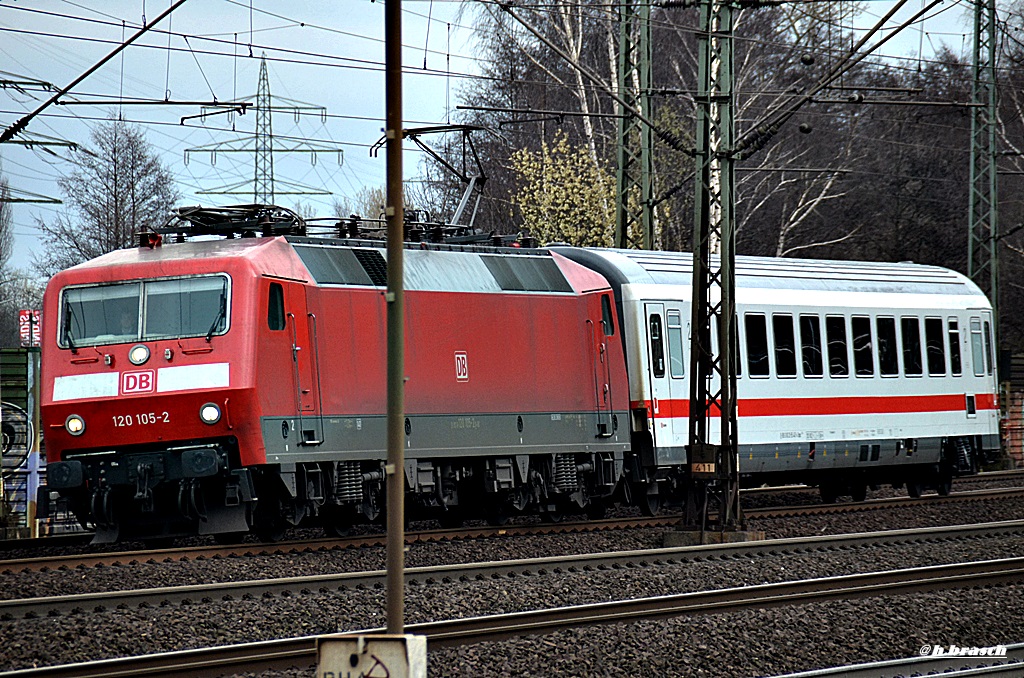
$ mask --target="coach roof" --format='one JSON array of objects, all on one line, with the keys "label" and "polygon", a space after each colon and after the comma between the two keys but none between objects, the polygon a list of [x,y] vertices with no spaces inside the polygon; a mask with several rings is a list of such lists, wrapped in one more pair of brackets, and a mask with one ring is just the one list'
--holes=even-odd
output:
[{"label": "coach roof", "polygon": [[[894,294],[942,294],[958,296],[984,296],[979,288],[966,277],[954,271],[940,267],[908,263],[891,263],[736,256],[736,279],[738,287],[772,289],[889,293]],[[557,247],[556,251],[602,273],[616,284],[657,284],[690,286],[692,282],[692,254],[676,252]]]}]

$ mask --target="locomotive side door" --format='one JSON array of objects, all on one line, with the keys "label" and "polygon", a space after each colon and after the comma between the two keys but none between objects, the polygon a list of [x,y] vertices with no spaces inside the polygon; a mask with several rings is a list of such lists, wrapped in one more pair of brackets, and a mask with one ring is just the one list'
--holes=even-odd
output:
[{"label": "locomotive side door", "polygon": [[652,436],[655,449],[671,446],[673,430],[671,420],[672,412],[667,355],[666,321],[664,303],[645,303],[645,309],[647,344],[647,374],[650,387],[649,392],[652,421]]},{"label": "locomotive side door", "polygon": [[317,369],[316,322],[315,314],[310,313],[307,308],[306,286],[297,284],[288,284],[285,291],[286,325],[291,341],[291,353],[296,412],[299,424],[299,442],[304,445],[319,445],[322,441],[322,417],[319,408],[320,397],[319,376]]},{"label": "locomotive side door", "polygon": [[610,294],[603,294],[601,298],[602,308],[602,317],[599,323],[588,318],[586,322],[588,333],[588,340],[593,372],[593,385],[595,398],[597,437],[609,437],[613,435],[612,413],[613,407],[611,389],[611,369],[607,343],[614,334],[614,323]]}]

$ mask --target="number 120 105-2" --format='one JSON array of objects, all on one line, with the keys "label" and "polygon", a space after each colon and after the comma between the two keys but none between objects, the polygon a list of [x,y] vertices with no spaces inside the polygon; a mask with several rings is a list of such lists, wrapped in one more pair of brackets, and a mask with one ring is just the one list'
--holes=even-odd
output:
[{"label": "number 120 105-2", "polygon": [[165,411],[160,413],[151,412],[122,415],[112,415],[113,423],[115,427],[129,427],[135,425],[145,425],[170,422],[169,413]]}]

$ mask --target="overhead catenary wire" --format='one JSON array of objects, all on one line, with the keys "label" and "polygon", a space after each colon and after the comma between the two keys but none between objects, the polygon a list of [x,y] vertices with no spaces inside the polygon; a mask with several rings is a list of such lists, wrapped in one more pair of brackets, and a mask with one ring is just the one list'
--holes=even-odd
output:
[{"label": "overhead catenary wire", "polygon": [[0,134],[0,143],[7,141],[24,129],[32,119],[81,82],[145,33],[154,25],[170,14],[188,0],[178,0],[150,24],[144,27],[134,34],[131,38],[124,42],[71,83],[57,92],[48,100],[32,112],[18,120]]}]

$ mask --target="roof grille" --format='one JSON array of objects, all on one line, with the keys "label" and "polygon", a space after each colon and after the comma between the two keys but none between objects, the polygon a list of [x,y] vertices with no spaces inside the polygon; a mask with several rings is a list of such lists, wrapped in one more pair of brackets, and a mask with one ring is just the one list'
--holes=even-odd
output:
[{"label": "roof grille", "polygon": [[376,286],[387,286],[387,268],[386,263],[380,251],[368,249],[353,249],[352,251],[361,265],[369,276],[372,284]]}]

